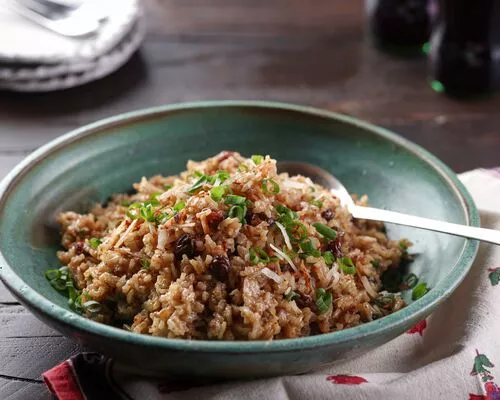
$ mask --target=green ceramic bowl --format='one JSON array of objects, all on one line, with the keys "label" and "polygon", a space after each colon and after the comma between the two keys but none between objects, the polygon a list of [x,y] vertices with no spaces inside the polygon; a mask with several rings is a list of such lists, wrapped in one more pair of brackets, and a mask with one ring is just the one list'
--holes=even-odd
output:
[{"label": "green ceramic bowl", "polygon": [[0,184],[0,277],[15,296],[39,318],[68,337],[147,372],[232,378],[266,376],[304,372],[378,347],[401,334],[426,317],[454,290],[467,274],[477,250],[477,242],[411,228],[388,226],[389,235],[396,238],[407,237],[415,244],[414,251],[420,254],[410,269],[429,283],[432,290],[422,298],[390,316],[343,331],[304,338],[263,342],[228,342],[175,340],[136,334],[90,321],[70,311],[65,298],[52,289],[44,277],[44,270],[57,266],[58,237],[53,220],[57,212],[68,209],[85,210],[93,202],[106,200],[110,194],[129,190],[143,175],[174,174],[183,170],[188,159],[203,159],[225,149],[233,149],[246,155],[269,154],[279,160],[305,161],[332,171],[351,191],[368,194],[374,206],[457,223],[479,226],[478,214],[470,196],[452,171],[423,149],[385,130],[345,116],[309,108],[262,102],[204,102],[163,107],[125,114],[83,127],[57,139],[37,150],[13,170]]}]

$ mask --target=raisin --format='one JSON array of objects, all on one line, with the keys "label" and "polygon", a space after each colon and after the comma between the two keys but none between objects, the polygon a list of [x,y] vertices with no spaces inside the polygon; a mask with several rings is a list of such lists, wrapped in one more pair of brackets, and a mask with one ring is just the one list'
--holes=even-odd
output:
[{"label": "raisin", "polygon": [[223,213],[219,210],[212,210],[212,212],[211,213],[207,215],[206,219],[210,229],[212,230],[216,230],[219,224],[224,218],[224,217]]},{"label": "raisin", "polygon": [[334,215],[333,211],[331,209],[327,209],[321,213],[321,216],[327,221],[331,221],[329,220],[333,219]]},{"label": "raisin", "polygon": [[214,257],[209,267],[210,272],[213,277],[217,280],[221,282],[225,282],[228,280],[229,270],[231,266],[230,262],[227,256],[219,255]]},{"label": "raisin", "polygon": [[76,242],[74,246],[75,253],[78,255],[82,254],[84,251],[84,247],[83,242]]},{"label": "raisin", "polygon": [[315,306],[315,302],[314,301],[310,295],[304,294],[301,293],[295,300],[296,303],[299,308],[304,308],[308,307],[312,310],[314,311]]},{"label": "raisin", "polygon": [[174,252],[176,260],[180,260],[184,254],[189,258],[193,258],[196,254],[196,246],[195,241],[189,234],[185,234],[177,240]]},{"label": "raisin", "polygon": [[343,255],[342,248],[342,244],[340,240],[340,237],[335,238],[337,239],[328,242],[327,246],[327,250],[331,251],[336,258],[342,257]]}]

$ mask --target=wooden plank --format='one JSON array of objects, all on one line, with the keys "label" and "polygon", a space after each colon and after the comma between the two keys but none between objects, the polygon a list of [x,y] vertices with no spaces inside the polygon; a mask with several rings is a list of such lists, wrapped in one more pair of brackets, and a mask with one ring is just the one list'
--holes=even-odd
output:
[{"label": "wooden plank", "polygon": [[7,289],[1,281],[0,283],[0,304],[18,304],[18,302]]},{"label": "wooden plank", "polygon": [[71,356],[83,351],[77,344],[63,337],[24,337],[22,338],[0,338],[0,358],[2,362],[0,369],[0,375],[9,376],[27,379],[39,380],[42,373],[48,370]]},{"label": "wooden plank", "polygon": [[0,338],[11,338],[44,337],[59,337],[63,336],[39,320],[21,305],[0,305],[0,323],[2,328],[0,330]]},{"label": "wooden plank", "polygon": [[15,379],[8,377],[4,377],[0,376],[0,398],[3,400],[46,400],[52,398],[50,393],[44,384],[40,381],[37,382],[33,381],[27,381]]}]

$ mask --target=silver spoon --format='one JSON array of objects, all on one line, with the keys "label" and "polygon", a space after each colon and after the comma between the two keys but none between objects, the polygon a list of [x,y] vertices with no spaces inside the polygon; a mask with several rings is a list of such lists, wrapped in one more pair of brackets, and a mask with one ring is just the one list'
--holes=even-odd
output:
[{"label": "silver spoon", "polygon": [[286,172],[290,175],[301,175],[309,178],[314,182],[328,188],[333,195],[340,199],[341,204],[347,207],[352,216],[359,219],[374,220],[430,230],[483,241],[495,244],[500,244],[500,232],[495,230],[468,226],[409,215],[397,212],[356,205],[352,199],[349,193],[339,180],[332,175],[321,168],[307,163],[297,162],[278,162],[278,172]]}]

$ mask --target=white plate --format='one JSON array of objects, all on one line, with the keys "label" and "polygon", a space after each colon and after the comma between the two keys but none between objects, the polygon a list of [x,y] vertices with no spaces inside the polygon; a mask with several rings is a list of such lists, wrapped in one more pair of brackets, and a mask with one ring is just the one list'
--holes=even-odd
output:
[{"label": "white plate", "polygon": [[98,2],[99,7],[109,9],[108,18],[101,23],[101,27],[96,34],[88,37],[74,38],[59,35],[28,20],[8,8],[9,0],[0,0],[0,62],[23,63],[45,63],[50,64],[68,62],[91,60],[107,53],[120,42],[129,31],[140,11],[138,0],[91,0]]},{"label": "white plate", "polygon": [[91,81],[99,79],[115,71],[125,64],[139,47],[144,37],[144,23],[140,17],[136,24],[130,32],[115,49],[91,62],[84,65],[89,69],[79,72],[71,71],[72,67],[67,65],[61,65],[55,66],[53,71],[60,71],[62,74],[50,76],[45,78],[41,78],[35,73],[30,78],[13,80],[0,80],[0,89],[6,89],[15,91],[30,92],[42,92],[60,90],[82,85]]}]

